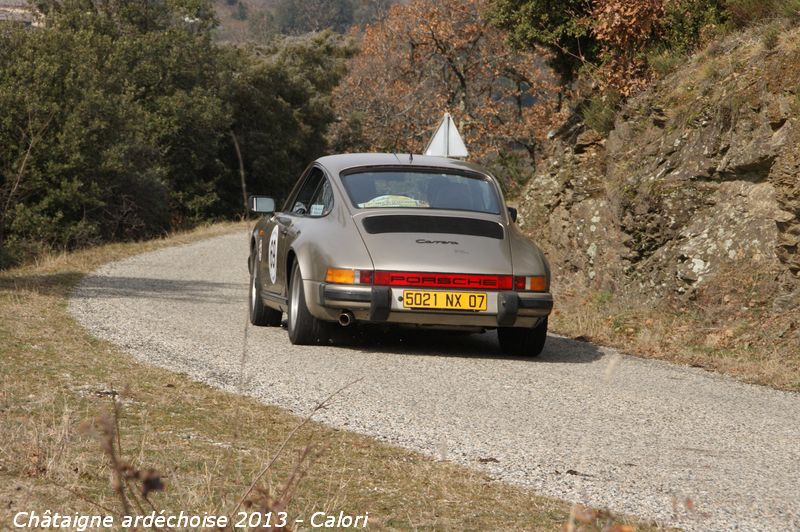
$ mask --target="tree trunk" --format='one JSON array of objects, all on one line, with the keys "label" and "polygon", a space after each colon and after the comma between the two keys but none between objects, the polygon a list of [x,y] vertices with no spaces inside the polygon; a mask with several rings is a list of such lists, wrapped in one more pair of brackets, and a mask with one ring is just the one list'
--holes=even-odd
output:
[{"label": "tree trunk", "polygon": [[239,143],[235,133],[232,129],[230,132],[234,145],[239,165],[239,170],[243,201],[243,210],[245,217],[248,212],[248,200],[245,175],[244,163]]}]

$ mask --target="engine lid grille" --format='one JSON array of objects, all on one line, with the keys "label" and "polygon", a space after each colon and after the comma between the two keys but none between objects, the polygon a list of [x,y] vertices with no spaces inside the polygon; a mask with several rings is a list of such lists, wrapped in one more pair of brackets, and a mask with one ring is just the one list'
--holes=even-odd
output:
[{"label": "engine lid grille", "polygon": [[418,215],[383,215],[366,217],[363,221],[363,226],[367,233],[371,234],[394,233],[421,233],[444,234],[478,236],[502,240],[504,236],[504,229],[500,223],[480,219],[457,217]]}]

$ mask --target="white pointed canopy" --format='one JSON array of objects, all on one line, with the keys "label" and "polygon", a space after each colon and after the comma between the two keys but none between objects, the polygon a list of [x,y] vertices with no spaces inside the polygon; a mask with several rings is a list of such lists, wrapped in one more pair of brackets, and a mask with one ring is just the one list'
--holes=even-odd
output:
[{"label": "white pointed canopy", "polygon": [[469,154],[462,138],[459,133],[453,120],[449,113],[446,112],[438,127],[425,149],[424,154],[431,156],[452,157],[456,158],[461,157],[468,157]]}]

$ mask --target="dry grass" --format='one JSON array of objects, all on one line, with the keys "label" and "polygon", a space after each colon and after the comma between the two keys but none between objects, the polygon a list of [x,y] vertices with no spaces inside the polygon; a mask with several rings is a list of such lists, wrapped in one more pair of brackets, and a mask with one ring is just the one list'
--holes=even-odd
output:
[{"label": "dry grass", "polygon": [[731,376],[742,381],[800,392],[800,317],[797,313],[798,303],[789,301],[787,309],[775,309],[779,290],[774,276],[767,272],[754,277],[747,271],[721,273],[716,281],[699,290],[693,299],[674,297],[654,301],[652,295],[622,291],[612,293],[570,287],[569,283],[562,282],[556,295],[558,307],[551,321],[551,329],[568,337],[585,339],[603,345],[611,346],[635,355],[660,359],[701,368]]},{"label": "dry grass", "polygon": [[[285,504],[292,515],[307,516],[313,511],[368,513],[370,529],[495,529],[558,530],[569,520],[570,506],[491,479],[486,475],[376,442],[369,438],[302,421],[285,411],[197,383],[184,376],[139,364],[110,344],[89,336],[66,312],[68,294],[82,275],[103,263],[148,250],[244,228],[230,223],[149,243],[116,245],[48,258],[30,266],[0,274],[0,528],[10,527],[11,517],[18,511],[122,513],[120,491],[125,493],[132,512],[147,511],[150,504],[169,513],[228,513],[242,498],[260,470],[266,473],[244,503],[255,510]],[[606,515],[579,509],[572,514],[587,522],[581,529],[599,529],[608,523]],[[285,450],[276,453],[285,440]]]}]

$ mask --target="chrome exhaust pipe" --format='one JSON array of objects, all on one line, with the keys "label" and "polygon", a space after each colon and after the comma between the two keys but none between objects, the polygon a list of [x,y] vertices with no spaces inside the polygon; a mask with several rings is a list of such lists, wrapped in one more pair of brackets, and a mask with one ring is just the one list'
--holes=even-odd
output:
[{"label": "chrome exhaust pipe", "polygon": [[339,316],[338,321],[339,325],[343,327],[347,327],[352,324],[355,320],[355,318],[351,311],[343,311]]}]

